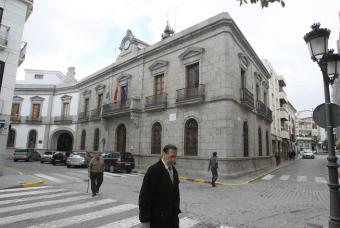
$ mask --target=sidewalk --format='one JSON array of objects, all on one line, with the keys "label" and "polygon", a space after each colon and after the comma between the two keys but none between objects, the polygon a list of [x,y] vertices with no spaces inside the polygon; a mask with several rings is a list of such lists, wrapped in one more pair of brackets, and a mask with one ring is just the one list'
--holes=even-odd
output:
[{"label": "sidewalk", "polygon": [[[231,179],[221,178],[216,181],[216,185],[233,186],[246,185],[271,173],[279,169],[293,164],[293,163],[301,158],[300,157],[294,160],[281,161],[280,165],[267,170],[255,172],[251,174],[242,176],[238,178],[233,178]],[[179,172],[179,178],[181,182],[188,182],[205,183],[210,184],[211,182],[211,173],[207,171],[205,175],[200,175],[182,176]],[[146,170],[138,169],[136,169],[136,172],[141,174],[145,174]]]},{"label": "sidewalk", "polygon": [[44,182],[40,179],[36,177],[29,175],[22,174],[22,173],[12,168],[11,168],[4,166],[3,169],[3,176],[0,176],[0,189],[17,188],[34,187],[43,185]]}]

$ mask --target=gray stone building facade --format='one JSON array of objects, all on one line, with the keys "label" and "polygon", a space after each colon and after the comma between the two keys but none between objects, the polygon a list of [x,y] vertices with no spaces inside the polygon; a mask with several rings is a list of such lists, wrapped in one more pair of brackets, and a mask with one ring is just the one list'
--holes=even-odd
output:
[{"label": "gray stone building facade", "polygon": [[268,81],[270,75],[253,49],[228,13],[222,13],[207,20],[173,35],[166,36],[157,43],[150,45],[138,39],[128,30],[120,45],[121,52],[115,63],[87,77],[78,83],[80,91],[79,113],[75,141],[75,148],[80,150],[119,151],[129,151],[134,154],[137,166],[145,168],[160,158],[162,147],[170,142],[178,147],[178,160],[176,166],[182,174],[206,172],[209,158],[214,151],[218,152],[220,173],[224,176],[236,176],[271,167],[273,163],[271,144],[271,128],[272,114],[268,102]]}]

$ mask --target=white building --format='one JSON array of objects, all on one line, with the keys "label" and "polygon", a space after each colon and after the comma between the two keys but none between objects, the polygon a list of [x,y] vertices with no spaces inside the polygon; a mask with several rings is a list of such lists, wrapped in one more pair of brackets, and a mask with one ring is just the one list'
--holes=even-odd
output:
[{"label": "white building", "polygon": [[[0,0],[0,90],[0,150],[3,154],[6,150],[6,143],[9,126],[9,120],[16,76],[17,68],[25,59],[26,43],[22,41],[23,30],[26,22],[32,11],[33,5],[33,0]],[[0,176],[3,173],[0,167]]]},{"label": "white building", "polygon": [[277,155],[281,159],[288,160],[288,152],[295,149],[295,116],[296,110],[293,106],[288,100],[287,95],[283,88],[286,87],[286,82],[283,76],[277,74],[275,70],[271,64],[268,60],[262,60],[267,69],[271,75],[271,77],[269,80],[269,100],[270,108],[273,112],[273,121],[271,125],[272,143],[273,153]]},{"label": "white building", "polygon": [[313,113],[313,111],[309,110],[305,110],[297,112],[296,117],[296,122],[297,142],[299,150],[301,151],[304,149],[310,149],[314,151],[320,150],[319,149],[318,150],[319,146],[320,137],[318,128],[312,117]]},{"label": "white building", "polygon": [[7,143],[7,148],[35,148],[39,150],[51,149],[66,150],[73,150],[74,134],[76,130],[76,123],[78,110],[79,94],[75,78],[74,77],[75,72],[73,67],[70,67],[66,76],[62,73],[58,71],[30,70],[25,70],[25,79],[21,81],[17,81],[14,94],[11,115],[11,128]]}]

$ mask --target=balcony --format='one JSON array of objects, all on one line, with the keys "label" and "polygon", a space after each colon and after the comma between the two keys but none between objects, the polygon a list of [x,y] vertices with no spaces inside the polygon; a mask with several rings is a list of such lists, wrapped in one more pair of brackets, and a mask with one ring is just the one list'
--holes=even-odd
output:
[{"label": "balcony", "polygon": [[36,117],[28,116],[27,115],[25,123],[26,122],[28,124],[40,124],[42,123],[42,119],[41,115],[40,117]]},{"label": "balcony", "polygon": [[73,116],[57,116],[55,117],[54,118],[54,124],[71,124],[75,121],[73,121]]},{"label": "balcony", "polygon": [[0,49],[4,49],[7,48],[8,39],[8,35],[9,33],[10,27],[6,26],[2,24],[0,24]]},{"label": "balcony", "polygon": [[20,115],[16,115],[14,116],[10,116],[10,119],[11,123],[21,123],[21,116]]},{"label": "balcony", "polygon": [[90,117],[90,112],[88,111],[84,111],[86,112],[80,112],[78,115],[78,121],[82,122],[87,121],[88,121]]},{"label": "balcony", "polygon": [[101,119],[102,115],[102,108],[96,108],[98,109],[93,109],[91,112],[91,119],[93,120],[97,120]]},{"label": "balcony", "polygon": [[22,46],[20,52],[18,64],[18,67],[24,62],[26,53],[27,46],[27,42],[22,42]]},{"label": "balcony", "polygon": [[190,105],[204,102],[205,98],[205,85],[201,84],[197,87],[185,88],[177,90],[177,92],[176,105],[179,106],[186,105]]},{"label": "balcony", "polygon": [[289,115],[287,109],[284,107],[280,107],[279,111],[280,109],[280,114],[279,115],[280,119],[284,119],[282,120],[287,121],[289,120]]},{"label": "balcony", "polygon": [[288,139],[289,140],[290,139],[290,135],[288,129],[284,127],[281,127],[281,137],[284,139]]},{"label": "balcony", "polygon": [[241,104],[250,110],[253,110],[254,108],[254,97],[253,93],[251,93],[248,89],[244,88],[242,88],[240,89],[241,95]]},{"label": "balcony", "polygon": [[167,94],[165,93],[164,93],[157,95],[149,96],[144,99],[146,100],[145,107],[145,111],[153,111],[162,109],[166,109],[167,105]]},{"label": "balcony", "polygon": [[284,104],[288,103],[286,102],[288,101],[286,92],[283,90],[279,90],[279,95],[280,103]]},{"label": "balcony", "polygon": [[108,118],[122,116],[127,115],[133,112],[140,112],[141,110],[140,103],[140,99],[138,98],[132,98],[134,99],[129,99],[124,102],[119,101],[119,102],[109,104],[105,104],[103,107],[102,117],[104,118]]},{"label": "balcony", "polygon": [[267,108],[265,104],[263,102],[259,101],[257,101],[256,104],[256,111],[258,115],[264,118],[266,117],[266,108]]},{"label": "balcony", "polygon": [[267,121],[272,122],[272,110],[270,108],[266,107],[266,111],[265,118]]}]

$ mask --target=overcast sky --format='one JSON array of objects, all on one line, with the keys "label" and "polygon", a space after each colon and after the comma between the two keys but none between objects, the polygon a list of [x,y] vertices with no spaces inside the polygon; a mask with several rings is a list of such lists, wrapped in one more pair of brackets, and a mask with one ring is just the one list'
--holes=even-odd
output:
[{"label": "overcast sky", "polygon": [[35,0],[33,12],[25,26],[23,40],[29,42],[25,61],[18,70],[17,79],[24,79],[24,69],[58,70],[66,74],[67,67],[72,66],[76,67],[76,78],[79,80],[114,62],[119,53],[119,47],[121,40],[125,35],[127,29],[131,29],[136,37],[150,44],[158,42],[168,19],[176,33],[222,12],[229,13],[260,58],[269,60],[278,74],[285,77],[287,85],[285,89],[291,102],[297,110],[312,109],[324,101],[321,73],[316,63],[311,62],[303,36],[311,30],[310,25],[316,22],[320,22],[322,27],[326,27],[332,30],[329,41],[329,48],[337,49],[336,42],[339,38],[339,22],[340,0],[285,0],[286,7],[282,8],[279,3],[272,4],[269,8],[261,9],[259,4],[251,4],[239,6],[238,0],[194,0],[140,0],[136,1],[130,0],[60,0],[56,1],[42,0]]}]

